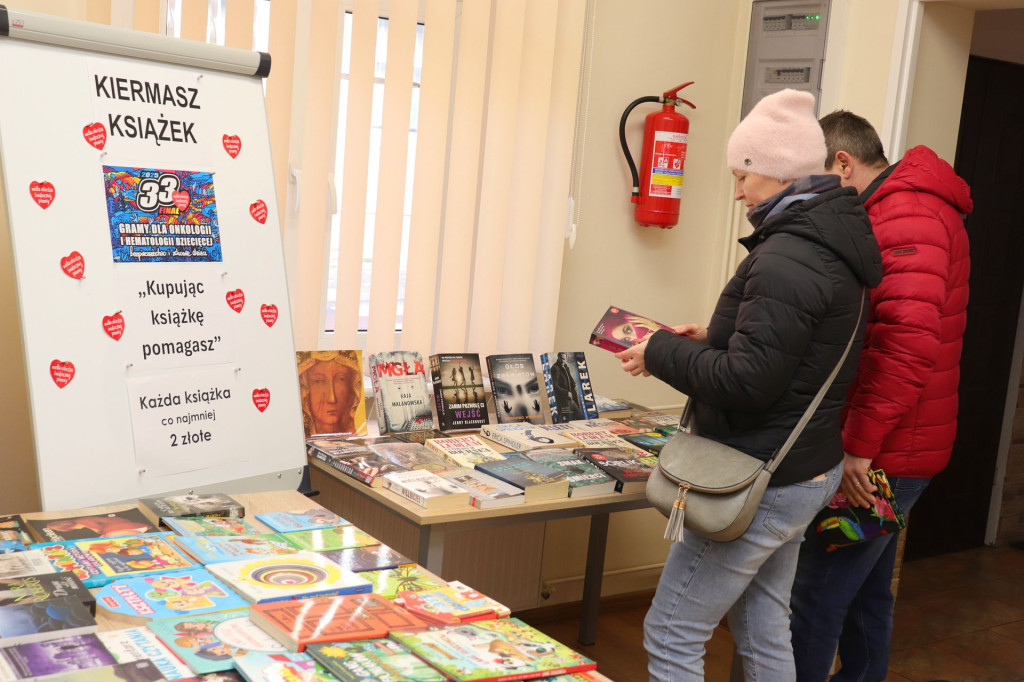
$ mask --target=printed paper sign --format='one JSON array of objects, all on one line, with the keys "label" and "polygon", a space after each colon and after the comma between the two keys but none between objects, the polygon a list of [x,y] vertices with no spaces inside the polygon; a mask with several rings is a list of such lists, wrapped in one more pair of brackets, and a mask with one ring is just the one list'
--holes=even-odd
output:
[{"label": "printed paper sign", "polygon": [[682,188],[684,176],[684,165],[686,153],[688,134],[665,131],[655,131],[652,153],[650,188],[650,196],[664,197],[678,199],[682,198]]},{"label": "printed paper sign", "polygon": [[212,173],[195,171],[113,166],[104,166],[104,187],[114,263],[167,262],[221,262],[222,254],[216,202]]}]

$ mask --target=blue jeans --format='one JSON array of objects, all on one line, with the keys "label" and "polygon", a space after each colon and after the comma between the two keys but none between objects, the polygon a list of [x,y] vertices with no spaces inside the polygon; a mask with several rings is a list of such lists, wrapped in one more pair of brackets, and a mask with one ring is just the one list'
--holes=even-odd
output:
[{"label": "blue jeans", "polygon": [[[880,682],[886,678],[889,657],[894,599],[891,590],[898,534],[893,534],[828,552],[812,540],[801,548],[792,597],[792,630],[798,682],[822,682],[827,681],[837,647],[843,668],[832,678],[833,682]],[[905,513],[909,512],[931,479],[891,478],[890,482],[897,504]]]},{"label": "blue jeans", "polygon": [[843,468],[839,464],[819,479],[767,489],[749,529],[738,539],[728,542],[709,541],[692,532],[686,532],[683,541],[672,544],[655,596],[644,623],[644,642],[649,658],[649,673],[651,681],[668,682],[703,680],[705,644],[724,615],[728,612],[730,629],[743,662],[746,678],[760,682],[792,682],[794,674],[789,632],[789,596],[804,529],[837,490]]}]

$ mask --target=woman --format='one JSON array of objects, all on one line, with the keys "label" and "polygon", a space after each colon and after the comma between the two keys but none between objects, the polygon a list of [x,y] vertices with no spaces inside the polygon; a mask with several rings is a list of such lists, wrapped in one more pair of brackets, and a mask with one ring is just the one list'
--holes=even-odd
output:
[{"label": "woman", "polygon": [[[866,215],[853,189],[841,188],[837,178],[823,174],[826,150],[811,94],[786,90],[763,98],[735,130],[728,143],[727,159],[736,181],[735,198],[745,203],[754,232],[739,241],[750,251],[722,293],[708,327],[685,325],[655,332],[638,345],[618,353],[624,371],[653,375],[692,397],[693,430],[765,461],[781,446],[842,355],[855,326],[865,288],[881,282],[880,255]],[[855,374],[864,320],[844,366],[792,449],[774,474],[750,528],[732,542],[711,542],[690,531],[671,547],[644,630],[651,680],[703,680],[704,644],[725,614],[748,680],[795,680],[789,629],[789,598],[803,530],[836,491],[841,475],[840,414],[847,388]]]},{"label": "woman", "polygon": [[301,401],[305,431],[307,436],[316,434],[365,432],[365,426],[357,416],[363,400],[362,374],[358,357],[354,351],[301,351],[297,353]]}]

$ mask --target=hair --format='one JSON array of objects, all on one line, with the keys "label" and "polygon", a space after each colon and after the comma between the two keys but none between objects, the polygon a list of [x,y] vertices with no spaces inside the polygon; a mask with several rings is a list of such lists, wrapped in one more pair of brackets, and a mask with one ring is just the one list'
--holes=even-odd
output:
[{"label": "hair", "polygon": [[845,151],[860,162],[870,166],[888,166],[882,143],[874,127],[864,118],[845,110],[836,110],[819,120],[824,134],[827,151],[825,170],[829,170],[834,163],[836,152]]}]

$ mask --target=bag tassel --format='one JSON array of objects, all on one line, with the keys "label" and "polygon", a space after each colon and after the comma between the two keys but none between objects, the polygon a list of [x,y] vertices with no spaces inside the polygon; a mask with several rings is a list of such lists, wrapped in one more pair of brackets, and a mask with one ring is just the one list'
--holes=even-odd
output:
[{"label": "bag tassel", "polygon": [[683,540],[684,530],[684,521],[687,493],[688,495],[689,485],[680,485],[668,519],[664,538],[674,542],[678,542]]}]

